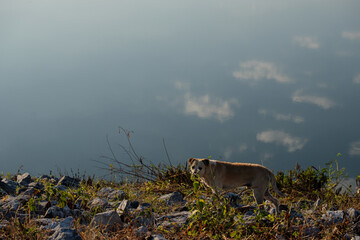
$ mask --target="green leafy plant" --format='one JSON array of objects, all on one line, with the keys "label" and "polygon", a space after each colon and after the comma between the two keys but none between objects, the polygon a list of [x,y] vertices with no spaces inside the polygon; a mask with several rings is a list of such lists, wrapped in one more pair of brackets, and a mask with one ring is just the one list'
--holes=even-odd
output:
[{"label": "green leafy plant", "polygon": [[193,189],[192,193],[196,199],[195,204],[192,209],[192,214],[190,218],[190,222],[186,229],[189,236],[196,237],[202,236],[205,232],[208,237],[215,239],[221,239],[224,232],[230,231],[229,229],[233,228],[235,223],[234,218],[236,215],[234,208],[230,207],[229,200],[223,197],[216,194],[213,194],[209,197],[200,196],[205,192],[200,192],[200,186],[201,186],[199,178],[196,176],[192,176],[193,182]]}]

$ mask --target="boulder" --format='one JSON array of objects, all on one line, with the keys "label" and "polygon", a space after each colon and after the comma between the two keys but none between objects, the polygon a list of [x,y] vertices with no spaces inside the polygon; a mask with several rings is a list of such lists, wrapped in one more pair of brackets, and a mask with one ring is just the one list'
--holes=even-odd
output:
[{"label": "boulder", "polygon": [[17,197],[9,196],[8,194],[8,196],[1,200],[0,201],[0,208],[6,210],[12,211],[16,211],[21,205],[19,199],[18,201]]},{"label": "boulder", "polygon": [[140,204],[138,201],[131,201],[124,199],[126,200],[122,200],[122,201],[116,210],[119,215],[126,214],[131,209],[138,211],[141,211],[151,206],[151,204],[147,203]]},{"label": "boulder", "polygon": [[78,187],[80,183],[80,179],[76,178],[74,178],[67,176],[63,176],[59,181],[57,185],[62,185],[68,187]]},{"label": "boulder", "polygon": [[148,228],[144,226],[141,226],[135,230],[137,237],[142,238],[145,236],[148,231]]},{"label": "boulder", "polygon": [[104,209],[106,209],[109,205],[106,199],[102,199],[102,198],[97,197],[95,198],[88,203],[88,207],[91,209],[99,208]]},{"label": "boulder", "polygon": [[41,226],[41,229],[49,229],[55,232],[47,239],[56,240],[60,240],[64,239],[71,240],[81,240],[80,236],[74,228],[74,221],[73,217],[66,217],[68,218],[60,219],[55,219],[57,218],[51,219],[46,218],[38,219],[36,220],[37,224]]},{"label": "boulder", "polygon": [[32,182],[33,182],[29,173],[25,173],[21,175],[17,175],[17,180],[18,184],[22,185],[23,186],[27,186]]},{"label": "boulder", "polygon": [[154,234],[150,236],[152,237],[149,238],[149,240],[168,240],[165,238],[160,234]]},{"label": "boulder", "polygon": [[149,203],[142,203],[135,209],[138,211],[142,211],[146,209],[151,207],[151,204]]},{"label": "boulder", "polygon": [[110,201],[121,200],[123,200],[125,197],[125,192],[122,190],[116,190],[109,187],[105,187],[107,188],[102,188],[97,194],[99,197],[106,198]]},{"label": "boulder", "polygon": [[110,211],[108,211],[96,214],[91,221],[90,226],[95,227],[102,227],[106,226],[108,228],[112,228],[122,226],[122,222],[120,217],[116,211],[112,210]]},{"label": "boulder", "polygon": [[116,211],[119,215],[125,214],[127,213],[130,206],[130,201],[128,200],[122,200],[122,201]]},{"label": "boulder", "polygon": [[227,193],[226,193],[222,196],[226,199],[228,199],[231,205],[237,205],[237,202],[241,200],[241,198],[235,193],[229,192]]},{"label": "boulder", "polygon": [[18,184],[16,182],[6,179],[2,179],[0,183],[0,188],[2,189],[9,194],[15,194],[16,192],[16,191]]},{"label": "boulder", "polygon": [[118,200],[122,200],[125,199],[126,194],[125,193],[123,190],[115,190],[108,195],[108,199],[112,201]]},{"label": "boulder", "polygon": [[63,208],[61,208],[57,206],[56,206],[49,207],[44,216],[46,218],[63,218],[67,217],[71,215],[71,210],[66,206]]},{"label": "boulder", "polygon": [[176,203],[183,203],[185,202],[181,193],[177,192],[172,192],[174,193],[167,194],[160,197],[159,200],[161,200],[165,201],[167,205],[172,205]]},{"label": "boulder", "polygon": [[61,227],[59,228],[73,228],[74,226],[74,218],[70,216],[62,219],[55,218],[51,219],[47,218],[41,218],[36,220],[36,223],[41,226],[42,229],[53,229],[59,226]]},{"label": "boulder", "polygon": [[344,217],[344,211],[340,210],[332,211],[328,210],[330,211],[326,211],[326,213],[322,215],[322,219],[329,223],[329,224],[340,223],[343,221]]},{"label": "boulder", "polygon": [[178,227],[180,227],[187,223],[189,218],[192,212],[186,211],[183,212],[171,213],[160,217],[156,219],[157,224],[158,228],[160,226],[167,228]]},{"label": "boulder", "polygon": [[45,181],[43,180],[50,182],[54,184],[57,184],[59,181],[59,179],[54,177],[51,177],[47,175],[43,175],[39,177],[39,180]]},{"label": "boulder", "polygon": [[54,229],[52,230],[56,231],[47,239],[52,240],[80,240],[82,239],[80,235],[79,234],[76,229],[64,228],[60,228],[62,227],[58,226]]},{"label": "boulder", "polygon": [[33,187],[31,188],[37,189],[41,191],[44,190],[44,186],[43,183],[42,183],[38,181],[37,182],[33,182],[29,183],[28,187]]},{"label": "boulder", "polygon": [[114,191],[115,190],[110,187],[103,187],[105,188],[101,188],[97,193],[98,196],[101,197],[107,197],[110,193]]},{"label": "boulder", "polygon": [[360,212],[357,210],[353,208],[350,208],[345,211],[347,216],[349,217],[347,218],[351,218],[349,219],[353,221],[358,220],[356,219],[360,216]]}]

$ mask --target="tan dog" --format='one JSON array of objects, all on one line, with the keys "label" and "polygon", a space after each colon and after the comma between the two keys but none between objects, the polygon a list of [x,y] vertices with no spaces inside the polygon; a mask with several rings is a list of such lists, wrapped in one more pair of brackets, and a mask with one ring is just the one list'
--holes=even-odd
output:
[{"label": "tan dog", "polygon": [[243,186],[251,188],[255,197],[257,204],[262,204],[265,198],[274,204],[277,212],[279,212],[279,201],[270,194],[269,189],[269,184],[271,183],[274,191],[280,196],[284,196],[277,187],[274,174],[267,168],[261,165],[246,163],[233,163],[213,160],[191,158],[188,160],[190,167],[191,174],[198,174],[203,182],[209,187],[213,189],[217,189],[228,190]]}]

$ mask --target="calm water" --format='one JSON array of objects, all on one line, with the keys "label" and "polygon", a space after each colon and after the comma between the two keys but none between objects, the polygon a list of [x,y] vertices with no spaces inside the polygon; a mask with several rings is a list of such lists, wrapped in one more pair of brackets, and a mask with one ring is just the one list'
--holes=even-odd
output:
[{"label": "calm water", "polygon": [[32,1],[0,0],[0,172],[15,172],[19,167],[34,174],[48,173],[57,169],[85,171],[90,174],[100,173],[93,160],[99,160],[99,155],[110,155],[106,142],[106,134],[121,160],[127,158],[116,145],[126,143],[126,138],[118,133],[118,126],[134,131],[132,138],[138,153],[154,162],[167,161],[162,142],[164,138],[173,163],[183,163],[190,157],[208,157],[223,160],[262,163],[275,171],[291,169],[297,161],[302,166],[323,166],[340,152],[344,155],[338,160],[352,178],[360,173],[360,2],[319,0],[303,1],[214,1],[210,0],[190,1],[138,1],[134,0],[112,1],[71,0],[55,1],[42,0]]}]

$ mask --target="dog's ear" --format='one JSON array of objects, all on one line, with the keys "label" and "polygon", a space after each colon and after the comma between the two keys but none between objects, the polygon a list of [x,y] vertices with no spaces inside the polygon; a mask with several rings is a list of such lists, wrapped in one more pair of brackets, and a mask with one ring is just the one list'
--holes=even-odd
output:
[{"label": "dog's ear", "polygon": [[193,162],[194,160],[195,162],[195,158],[189,158],[188,161],[190,166]]},{"label": "dog's ear", "polygon": [[210,162],[210,160],[208,159],[204,159],[202,162],[206,165],[204,166],[209,166]]}]

